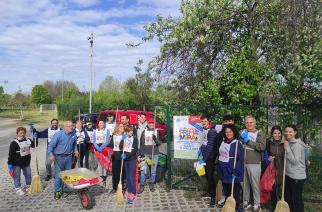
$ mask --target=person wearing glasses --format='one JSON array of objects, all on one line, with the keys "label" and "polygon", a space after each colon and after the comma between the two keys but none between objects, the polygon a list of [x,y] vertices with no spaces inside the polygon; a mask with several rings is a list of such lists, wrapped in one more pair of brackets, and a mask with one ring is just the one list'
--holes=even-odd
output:
[{"label": "person wearing glasses", "polygon": [[64,129],[54,134],[52,139],[48,146],[48,155],[50,160],[54,162],[54,174],[55,172],[54,191],[55,191],[54,195],[55,201],[61,198],[62,181],[60,177],[60,171],[70,170],[72,167],[73,156],[77,158],[79,154],[76,143],[77,137],[73,130],[73,123],[70,121],[64,121]]}]

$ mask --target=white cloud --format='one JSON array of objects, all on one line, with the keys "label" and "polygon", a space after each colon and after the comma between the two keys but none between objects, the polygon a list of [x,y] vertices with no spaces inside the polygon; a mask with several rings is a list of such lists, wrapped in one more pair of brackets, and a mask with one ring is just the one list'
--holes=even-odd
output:
[{"label": "white cloud", "polygon": [[[87,38],[91,32],[94,32],[94,59],[95,83],[96,88],[108,73],[118,79],[123,80],[134,75],[134,67],[140,58],[146,62],[159,53],[159,44],[155,42],[147,43],[137,48],[129,49],[124,45],[129,42],[139,42],[141,35],[133,33],[133,31],[142,33],[142,27],[145,22],[141,17],[138,22],[131,23],[123,22],[123,18],[132,18],[148,16],[153,17],[160,11],[178,10],[167,1],[162,5],[161,0],[156,4],[150,4],[146,1],[135,6],[125,7],[126,2],[120,3],[121,7],[110,8],[103,10],[98,7],[87,9],[70,8],[65,1],[54,2],[47,0],[33,0],[17,1],[1,0],[0,5],[0,18],[2,25],[0,25],[0,86],[5,79],[9,81],[7,87],[10,93],[17,91],[19,86],[25,91],[30,91],[35,84],[40,84],[46,80],[62,80],[62,69],[65,69],[65,79],[73,81],[82,89],[89,87],[89,43]],[[73,2],[83,7],[98,5],[99,1],[77,0]],[[121,19],[115,22],[115,18]]]}]

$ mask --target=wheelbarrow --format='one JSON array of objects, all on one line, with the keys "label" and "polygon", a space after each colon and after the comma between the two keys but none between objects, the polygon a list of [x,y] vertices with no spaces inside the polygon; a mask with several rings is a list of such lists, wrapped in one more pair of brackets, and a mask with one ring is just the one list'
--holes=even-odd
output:
[{"label": "wheelbarrow", "polygon": [[[99,175],[98,175],[94,172],[88,169],[84,168],[75,168],[77,169],[73,169],[60,172],[60,176],[63,182],[62,185],[62,194],[64,194],[64,185],[65,185],[78,195],[80,199],[82,207],[87,210],[90,210],[94,205],[94,201],[93,197],[89,191],[88,188],[94,185],[96,185],[102,182],[102,180]],[[64,197],[66,197],[70,194],[68,194]]]}]

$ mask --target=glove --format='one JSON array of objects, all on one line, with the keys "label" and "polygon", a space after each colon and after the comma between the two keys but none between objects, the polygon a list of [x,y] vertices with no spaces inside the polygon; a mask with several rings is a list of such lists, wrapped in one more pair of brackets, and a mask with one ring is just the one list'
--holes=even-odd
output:
[{"label": "glove", "polygon": [[249,140],[248,132],[246,131],[245,131],[241,134],[241,138],[244,144],[247,144]]},{"label": "glove", "polygon": [[205,161],[202,159],[198,161],[200,165],[206,165]]},{"label": "glove", "polygon": [[13,168],[12,164],[8,164],[8,168],[9,174],[13,179],[14,174],[13,173]]},{"label": "glove", "polygon": [[126,159],[126,155],[124,153],[121,155],[121,159],[124,160]]},{"label": "glove", "polygon": [[33,138],[36,139],[38,138],[37,133],[35,131],[33,134]]},{"label": "glove", "polygon": [[99,148],[97,148],[97,150],[100,154],[102,151],[102,150],[99,146]]}]

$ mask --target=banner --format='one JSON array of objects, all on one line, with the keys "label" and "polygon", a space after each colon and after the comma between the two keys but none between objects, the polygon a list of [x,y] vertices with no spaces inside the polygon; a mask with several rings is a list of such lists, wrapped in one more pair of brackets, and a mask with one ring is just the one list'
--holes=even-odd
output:
[{"label": "banner", "polygon": [[203,128],[201,125],[200,116],[174,116],[173,118],[174,124],[173,128],[174,146],[174,158],[191,159],[197,159],[197,156],[199,148],[201,144],[202,134]]}]

